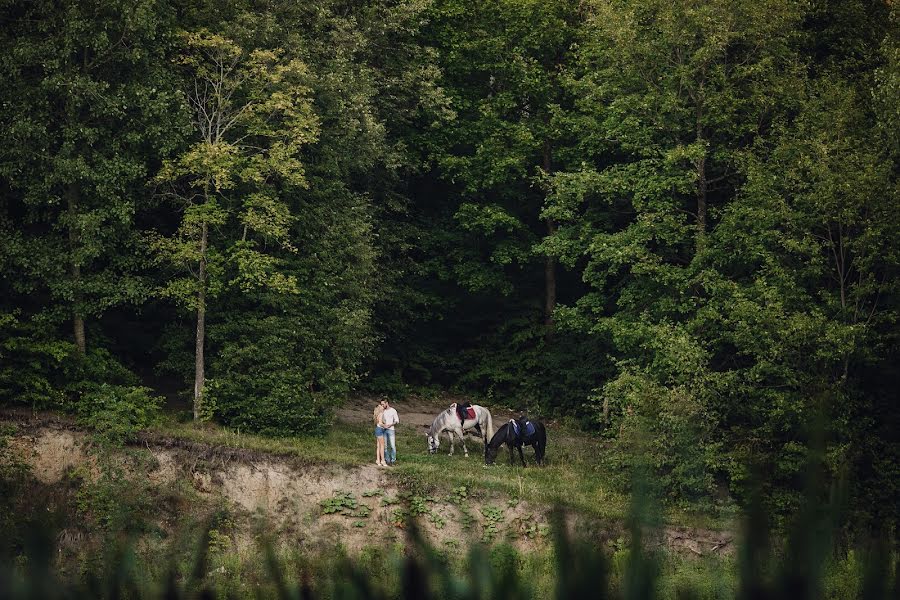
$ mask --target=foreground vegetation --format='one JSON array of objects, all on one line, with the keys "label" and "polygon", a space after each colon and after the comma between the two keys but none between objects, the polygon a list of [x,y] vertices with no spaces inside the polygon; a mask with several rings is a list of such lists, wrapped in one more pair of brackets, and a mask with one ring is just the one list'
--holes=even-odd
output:
[{"label": "foreground vegetation", "polygon": [[[93,468],[76,470],[52,487],[31,481],[29,469],[9,446],[18,426],[5,424],[0,432],[0,520],[7,535],[0,546],[0,593],[11,598],[80,597],[154,597],[413,598],[544,598],[548,597],[679,598],[890,598],[897,590],[898,557],[885,536],[850,536],[839,527],[846,507],[842,488],[823,489],[821,462],[807,464],[803,509],[773,531],[774,518],[755,502],[746,515],[731,520],[738,539],[736,553],[680,553],[660,543],[658,529],[681,519],[654,500],[652,482],[640,470],[619,480],[634,492],[598,492],[603,486],[618,487],[598,466],[590,439],[574,435],[554,448],[553,461],[564,458],[570,463],[537,468],[482,467],[478,458],[428,456],[418,436],[401,434],[401,465],[384,473],[402,492],[390,499],[380,490],[347,490],[320,504],[320,514],[345,513],[347,522],[366,522],[359,506],[370,501],[396,503],[394,532],[348,554],[339,538],[300,544],[297,531],[272,521],[263,513],[250,514],[218,498],[199,495],[188,480],[176,480],[159,487],[145,478],[153,460],[145,446],[167,440],[203,444],[220,452],[247,450],[251,463],[279,457],[300,459],[298,468],[356,468],[371,461],[368,429],[338,425],[321,438],[272,439],[215,428],[172,423],[145,433],[140,445],[117,448],[98,436],[89,445]],[[476,500],[491,500],[469,517],[473,535],[431,546],[420,536],[415,520],[434,523],[428,502],[450,494],[464,516]],[[561,503],[564,511],[585,512],[576,533],[560,525],[562,512],[556,512],[550,526],[518,531],[499,526],[506,500]],[[531,550],[516,550],[516,535],[529,537]],[[55,534],[61,530],[81,538],[74,544]],[[216,452],[201,460],[220,461]]]}]

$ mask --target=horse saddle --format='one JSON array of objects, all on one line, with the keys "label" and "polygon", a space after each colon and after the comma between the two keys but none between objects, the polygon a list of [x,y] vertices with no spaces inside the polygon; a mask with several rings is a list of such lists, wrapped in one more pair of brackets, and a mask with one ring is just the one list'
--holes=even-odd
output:
[{"label": "horse saddle", "polygon": [[458,415],[462,421],[469,419],[475,419],[476,417],[475,409],[470,406],[468,407],[459,407],[457,410]]},{"label": "horse saddle", "polygon": [[519,422],[515,420],[511,420],[515,436],[520,441],[528,439],[535,435],[536,430],[534,424],[527,420],[524,423],[524,427],[521,426]]}]

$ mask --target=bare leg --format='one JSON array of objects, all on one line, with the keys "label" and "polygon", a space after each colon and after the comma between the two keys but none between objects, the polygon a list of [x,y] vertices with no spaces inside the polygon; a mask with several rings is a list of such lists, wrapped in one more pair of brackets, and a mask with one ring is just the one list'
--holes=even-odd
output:
[{"label": "bare leg", "polygon": [[376,464],[385,464],[384,450],[385,452],[385,445],[384,436],[376,437]]}]

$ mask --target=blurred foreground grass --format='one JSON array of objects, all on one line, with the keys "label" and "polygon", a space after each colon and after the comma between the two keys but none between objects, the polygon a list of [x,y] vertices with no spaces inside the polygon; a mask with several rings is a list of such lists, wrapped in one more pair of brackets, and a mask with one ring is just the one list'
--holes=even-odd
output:
[{"label": "blurred foreground grass", "polygon": [[883,538],[842,554],[836,553],[828,523],[830,508],[818,508],[797,517],[795,533],[772,553],[765,529],[756,530],[752,515],[736,558],[688,560],[645,548],[643,541],[654,526],[653,508],[638,496],[628,513],[629,535],[612,547],[599,547],[590,540],[567,532],[561,511],[554,514],[553,544],[544,551],[524,554],[505,544],[490,546],[475,544],[467,549],[435,549],[421,537],[414,522],[408,523],[406,544],[367,549],[351,559],[338,548],[312,555],[277,546],[267,537],[263,537],[249,566],[235,564],[233,556],[219,553],[213,529],[208,525],[185,558],[159,556],[156,564],[142,562],[132,543],[120,538],[111,540],[103,556],[88,564],[78,577],[62,580],[53,569],[54,541],[53,531],[36,526],[28,532],[23,553],[14,559],[0,556],[0,598],[15,600],[70,598],[180,598],[381,599],[530,599],[616,598],[627,599],[674,598],[735,598],[812,599],[821,598],[881,600],[898,597],[897,555]]}]

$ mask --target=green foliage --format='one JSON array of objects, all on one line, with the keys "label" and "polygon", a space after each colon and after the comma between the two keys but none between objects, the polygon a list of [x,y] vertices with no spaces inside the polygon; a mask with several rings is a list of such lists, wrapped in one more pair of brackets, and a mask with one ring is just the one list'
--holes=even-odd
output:
[{"label": "green foliage", "polygon": [[152,390],[145,387],[133,387],[102,384],[95,389],[85,394],[80,400],[76,408],[76,413],[80,423],[91,428],[99,439],[114,444],[121,444],[134,440],[137,432],[153,425],[158,421],[162,398],[152,396]]},{"label": "green foliage", "polygon": [[482,534],[482,540],[485,542],[491,542],[500,532],[500,527],[504,520],[504,512],[502,508],[486,505],[481,510],[484,520],[484,528]]},{"label": "green foliage", "polygon": [[[300,377],[273,373],[269,378],[244,376],[231,378],[225,381],[210,380],[205,408],[208,413],[238,430],[261,433],[267,435],[315,435],[328,428],[332,420],[328,412],[332,403],[322,394],[311,393],[308,389],[308,382]],[[248,401],[256,401],[247,407]]]},{"label": "green foliage", "polygon": [[896,231],[895,184],[887,154],[867,141],[878,132],[868,101],[855,93],[859,82],[836,70],[806,71],[802,31],[809,9],[819,17],[837,8],[796,4],[725,1],[704,3],[620,1],[593,2],[574,58],[562,81],[574,98],[574,109],[559,118],[575,135],[574,152],[583,159],[577,168],[555,172],[547,180],[550,192],[542,214],[559,222],[558,230],[541,244],[569,265],[584,264],[583,273],[590,290],[556,312],[563,323],[607,342],[616,361],[616,373],[593,394],[596,422],[618,441],[616,453],[624,462],[647,458],[673,501],[712,499],[715,482],[726,481],[741,500],[747,501],[744,467],[752,455],[772,472],[771,500],[784,512],[793,505],[805,448],[803,423],[814,413],[826,414],[837,445],[829,459],[833,476],[854,452],[854,391],[868,387],[853,375],[867,370],[876,337],[893,348],[878,320],[895,321],[895,311],[875,298],[895,297],[896,245],[883,227]]},{"label": "green foliage", "polygon": [[148,294],[142,243],[134,225],[136,215],[149,205],[144,190],[153,161],[171,144],[170,118],[175,102],[164,66],[170,46],[168,5],[154,1],[69,3],[63,6],[49,1],[10,5],[0,43],[5,51],[0,67],[3,109],[0,123],[9,140],[0,151],[0,175],[6,195],[0,209],[5,301],[56,323],[67,321],[80,351],[85,351],[84,324],[113,307],[141,302]]},{"label": "green foliage", "polygon": [[11,437],[16,433],[15,426],[3,424],[0,428],[0,527],[5,533],[0,544],[0,557],[10,556],[15,546],[21,542],[19,538],[22,522],[21,515],[17,513],[16,501],[24,493],[30,474],[30,469],[10,444]]},{"label": "green foliage", "polygon": [[712,474],[721,455],[720,449],[709,442],[715,421],[689,390],[681,387],[667,388],[659,385],[645,375],[625,371],[605,386],[603,400],[609,410],[616,415],[614,426],[619,442],[610,458],[624,467],[636,467],[649,464],[656,470],[655,484],[675,502],[687,506],[700,506],[711,496],[714,488]]},{"label": "green foliage", "polygon": [[47,332],[53,328],[37,319],[23,319],[19,310],[0,315],[0,382],[0,400],[3,404],[20,403],[39,408],[62,405],[64,398],[62,375],[64,368],[75,349],[71,342],[55,339]]},{"label": "green foliage", "polygon": [[[122,533],[136,533],[144,530],[147,526],[147,518],[152,512],[151,508],[153,500],[147,480],[137,481],[129,473],[128,468],[136,465],[124,462],[106,447],[95,448],[94,454],[97,469],[94,474],[85,467],[81,467],[71,474],[82,481],[76,497],[77,510],[83,527],[97,530],[109,540]],[[132,460],[140,468],[143,457],[132,455]]]},{"label": "green foliage", "polygon": [[358,509],[358,504],[352,493],[348,492],[343,492],[337,491],[332,498],[321,501],[320,504],[323,514],[341,513],[346,516],[353,516],[353,513]]}]

